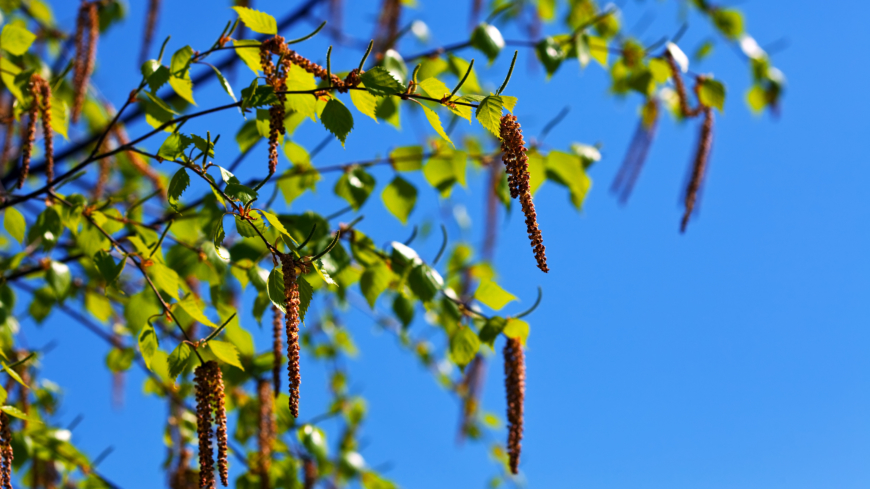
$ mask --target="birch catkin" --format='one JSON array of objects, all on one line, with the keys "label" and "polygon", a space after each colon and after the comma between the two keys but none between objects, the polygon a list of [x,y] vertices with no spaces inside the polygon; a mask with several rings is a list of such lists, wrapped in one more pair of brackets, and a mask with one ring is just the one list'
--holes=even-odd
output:
[{"label": "birch catkin", "polygon": [[273,408],[274,398],[272,390],[268,381],[262,378],[258,383],[257,387],[259,406],[258,441],[258,469],[260,476],[261,483],[260,485],[261,489],[270,489],[269,471],[271,464],[272,446],[276,430],[274,412]]},{"label": "birch catkin", "polygon": [[99,34],[99,16],[97,2],[90,1],[83,1],[79,9],[75,39],[76,54],[73,81],[74,98],[71,117],[73,122],[77,123],[80,117],[85,98],[90,77],[92,73],[96,57],[96,51]]},{"label": "birch catkin", "polygon": [[520,340],[513,338],[508,338],[503,351],[504,357],[505,383],[507,406],[507,417],[509,424],[509,431],[507,445],[510,469],[513,474],[517,474],[521,449],[521,442],[523,434],[525,383],[525,363],[524,354]]},{"label": "birch catkin", "polygon": [[29,88],[30,92],[33,96],[33,101],[29,110],[29,117],[22,143],[22,158],[21,167],[17,184],[17,188],[21,189],[29,173],[31,159],[36,130],[36,125],[38,114],[38,95],[36,75],[29,81]]},{"label": "birch catkin", "polygon": [[216,437],[218,453],[218,468],[222,485],[228,487],[228,457],[227,418],[225,404],[225,392],[221,369],[217,363],[213,361],[209,361],[212,380],[212,397],[214,405],[216,428]]},{"label": "birch catkin", "polygon": [[520,124],[516,122],[516,116],[506,115],[501,118],[500,131],[503,153],[502,157],[508,176],[509,187],[513,198],[519,198],[524,215],[528,234],[537,262],[538,268],[545,272],[549,271],[546,261],[546,256],[541,233],[538,225],[536,211],[532,199],[529,182],[528,159]]},{"label": "birch catkin", "polygon": [[276,396],[280,390],[280,370],[283,357],[282,325],[283,319],[283,315],[278,307],[272,305],[273,319],[272,325],[273,327],[273,391]]},{"label": "birch catkin", "polygon": [[707,168],[712,145],[713,133],[713,109],[710,107],[703,107],[704,119],[701,128],[698,145],[692,167],[692,173],[685,194],[685,208],[683,217],[681,223],[681,232],[685,232],[689,220],[696,206],[699,191],[702,187]]},{"label": "birch catkin", "polygon": [[[42,122],[44,145],[46,164],[46,177],[48,182],[54,181],[54,154],[53,139],[54,137],[52,125],[52,91],[49,83],[38,75],[33,75],[37,80],[39,94],[41,98],[40,111]],[[34,91],[34,102],[36,103],[35,93]]]},{"label": "birch catkin", "polygon": [[300,305],[298,282],[298,273],[296,261],[290,254],[282,254],[280,258],[284,277],[285,324],[287,340],[288,371],[289,383],[289,407],[293,418],[299,418],[299,403],[301,378],[300,373],[300,348],[299,341]]},{"label": "birch catkin", "polygon": [[5,412],[0,412],[0,489],[12,489],[11,480],[13,458],[13,453],[11,443],[11,431],[9,427],[9,419]]},{"label": "birch catkin", "polygon": [[148,58],[148,54],[153,38],[155,32],[160,9],[161,0],[149,0],[146,20],[146,24],[143,37],[143,42],[140,57],[140,64],[144,63]]},{"label": "birch catkin", "polygon": [[200,489],[210,489],[215,486],[214,467],[212,445],[212,395],[213,391],[211,381],[209,362],[195,368],[195,384],[197,419],[197,430],[199,450],[200,478]]}]

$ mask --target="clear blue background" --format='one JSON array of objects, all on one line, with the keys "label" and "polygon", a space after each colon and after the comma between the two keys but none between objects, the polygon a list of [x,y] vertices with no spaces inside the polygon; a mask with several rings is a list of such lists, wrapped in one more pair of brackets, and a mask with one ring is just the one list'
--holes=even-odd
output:
[{"label": "clear blue background", "polygon": [[[532,303],[538,283],[544,287],[544,303],[530,318],[526,427],[522,463],[524,478],[534,487],[739,488],[854,488],[870,486],[870,386],[868,354],[870,213],[865,194],[870,172],[865,164],[868,97],[857,87],[870,75],[863,53],[868,5],[845,1],[831,7],[818,2],[740,2],[749,29],[763,46],[786,37],[789,47],[773,56],[789,80],[780,120],[751,115],[742,98],[750,82],[747,63],[719,39],[713,57],[692,68],[727,81],[729,94],[724,115],[717,118],[712,163],[699,216],[684,236],[678,233],[680,191],[698,131],[694,123],[679,125],[666,117],[630,204],[623,209],[607,191],[636,125],[638,99],[617,100],[607,95],[607,74],[592,64],[584,73],[570,60],[550,82],[523,49],[507,94],[519,97],[516,113],[529,138],[566,104],[572,109],[546,140],[549,147],[565,150],[571,142],[603,143],[603,160],[590,171],[595,183],[582,214],[570,207],[565,190],[548,182],[535,197],[552,272],[545,276],[535,269],[521,220],[515,214],[501,224],[497,260],[500,284],[524,300],[506,310],[514,313]],[[345,320],[362,352],[352,363],[352,389],[368,397],[370,413],[363,432],[363,457],[406,488],[481,487],[498,469],[483,444],[455,445],[458,402],[436,385],[429,374],[366,315],[351,307]],[[167,410],[163,401],[141,397],[141,372],[128,373],[123,409],[111,407],[111,378],[103,365],[108,346],[57,312],[42,327],[22,318],[23,334],[32,347],[57,338],[60,345],[42,360],[43,376],[66,387],[61,423],[84,416],[73,439],[94,456],[110,445],[116,449],[98,469],[125,489],[164,485],[162,429]],[[101,39],[95,84],[118,107],[138,81],[138,59],[145,1],[133,0],[126,23]],[[403,132],[355,113],[356,126],[344,149],[335,141],[313,160],[316,166],[368,159],[396,146],[421,142],[433,132],[419,114],[403,113]],[[155,47],[170,33],[169,53],[188,43],[196,49],[208,47],[234,13],[220,1],[164,2]],[[483,219],[480,174],[441,205],[419,177],[421,197],[412,222],[446,222],[452,238],[480,244]],[[419,9],[406,9],[403,23],[417,17],[430,25],[433,47],[467,39],[469,3],[422,0]],[[652,12],[653,24],[638,36],[647,43],[678,30],[678,2],[626,2],[623,11],[627,27]],[[217,161],[226,167],[238,151],[231,139],[243,119],[229,112],[187,125],[187,130],[223,134]],[[360,227],[380,244],[409,235],[372,195]],[[324,412],[327,395],[323,369],[303,361],[303,419]],[[351,36],[370,38],[380,1],[346,1],[344,24]],[[495,354],[488,367],[484,407],[504,417],[501,359]],[[345,206],[330,193],[334,176],[328,177],[317,194],[294,203],[294,213],[310,207],[326,215]],[[712,34],[705,21],[693,15],[682,43],[688,53]],[[488,70],[479,53],[461,53],[478,58],[479,76],[494,88],[507,70],[507,52]],[[311,150],[326,134],[321,126],[307,122],[293,138]],[[230,100],[212,83],[194,91],[202,109]],[[322,34],[299,48],[300,53],[322,62],[330,38]],[[333,61],[339,70],[357,65],[359,50],[338,46]],[[299,2],[255,0],[255,6],[280,18]],[[77,2],[53,2],[59,20],[71,30]],[[242,177],[266,171],[264,146],[240,170]],[[306,33],[327,14],[319,7],[310,20],[282,33],[291,38]],[[474,226],[463,230],[453,221],[451,206],[466,206]],[[254,331],[260,352],[269,346],[268,338],[246,311],[242,323]],[[431,260],[441,239],[434,235],[416,243]],[[240,65],[232,80],[237,90],[251,82],[251,72]],[[409,36],[400,43],[400,51],[410,55],[425,48]],[[378,194],[391,177],[392,169],[378,168]],[[506,39],[525,38],[512,27],[504,31]],[[420,320],[412,327],[420,334],[432,328]],[[483,129],[461,123],[455,134]],[[131,136],[144,132],[143,123],[130,128]]]}]

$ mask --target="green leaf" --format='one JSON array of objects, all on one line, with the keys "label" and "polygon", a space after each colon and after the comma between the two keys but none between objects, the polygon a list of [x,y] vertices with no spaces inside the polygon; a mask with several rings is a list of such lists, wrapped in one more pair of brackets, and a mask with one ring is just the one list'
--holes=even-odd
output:
[{"label": "green leaf", "polygon": [[234,51],[242,60],[248,68],[252,70],[256,76],[258,75],[261,69],[259,50],[260,42],[255,40],[233,40]]},{"label": "green leaf", "polygon": [[174,160],[180,156],[184,155],[185,151],[193,142],[192,138],[180,133],[171,133],[162,144],[158,151],[158,156],[165,159]]},{"label": "green leaf", "polygon": [[272,302],[281,312],[286,314],[285,301],[285,288],[282,268],[280,266],[274,268],[269,274],[267,281],[267,293],[269,298]]},{"label": "green leaf", "polygon": [[217,221],[213,235],[213,243],[218,256],[225,260],[229,260],[230,258],[229,254],[224,255],[225,251],[222,246],[222,243],[226,236],[224,229],[222,215]]},{"label": "green leaf", "polygon": [[[355,107],[363,114],[370,117],[376,121],[378,121],[376,113],[377,106],[379,101],[378,97],[366,90],[350,90],[350,98]],[[360,83],[359,87],[365,88],[364,84]]]},{"label": "green leaf", "polygon": [[352,206],[354,210],[359,210],[368,198],[375,186],[375,179],[361,167],[355,167],[351,170],[343,174],[336,183],[334,189],[334,193],[343,198]]},{"label": "green leaf", "polygon": [[286,229],[283,224],[277,216],[272,213],[265,211],[260,210],[261,213],[269,223],[273,227],[279,232],[284,235],[288,237],[292,240],[293,238],[291,234]]},{"label": "green leaf", "polygon": [[422,169],[423,151],[422,146],[407,146],[395,148],[389,155],[393,168],[397,171],[407,172]]},{"label": "green leaf", "polygon": [[393,304],[393,311],[398,319],[402,322],[403,328],[407,328],[412,323],[414,316],[414,303],[403,295],[401,294],[397,294],[394,299]]},{"label": "green leaf", "polygon": [[224,188],[224,193],[233,199],[242,202],[243,204],[247,204],[252,201],[258,199],[258,193],[254,190],[246,186],[239,183],[230,183]]},{"label": "green leaf", "polygon": [[727,37],[731,39],[737,39],[744,31],[742,14],[737,10],[733,9],[715,8],[712,13],[712,19],[716,27]]},{"label": "green leaf", "polygon": [[474,294],[475,299],[491,308],[495,310],[500,310],[508,303],[517,299],[516,297],[503,289],[495,282],[486,280],[482,280]]},{"label": "green leaf", "polygon": [[474,30],[471,37],[471,45],[486,55],[491,63],[505,46],[505,42],[500,32],[495,26],[485,23],[481,23]]},{"label": "green leaf", "polygon": [[[443,82],[435,78],[427,78],[420,82],[417,86],[421,88],[429,97],[440,100],[444,97],[450,95],[451,91]],[[460,105],[447,106],[450,111],[458,116],[463,118],[471,122],[471,107]],[[467,101],[460,97],[451,99],[451,101]]]},{"label": "green leaf", "polygon": [[71,285],[72,279],[69,266],[64,263],[52,261],[49,268],[46,273],[46,280],[59,299],[65,297]]},{"label": "green leaf", "polygon": [[113,348],[106,357],[106,365],[111,372],[117,373],[129,370],[135,357],[135,352],[129,348],[118,349],[120,348]]},{"label": "green leaf", "polygon": [[175,304],[182,309],[189,316],[194,320],[202,324],[209,326],[213,328],[217,328],[217,325],[206,316],[203,311],[204,304],[192,294],[188,294],[184,299]]},{"label": "green leaf", "polygon": [[181,282],[179,277],[176,271],[160,263],[155,263],[146,269],[150,272],[149,274],[156,287],[165,292],[171,297],[175,299],[179,299],[178,289]]},{"label": "green leaf", "polygon": [[273,35],[277,34],[277,24],[275,18],[268,14],[252,9],[245,7],[232,7],[238,14],[242,21],[248,28],[257,33]]},{"label": "green leaf", "polygon": [[425,264],[420,264],[411,270],[408,279],[408,284],[413,293],[424,302],[431,301],[435,296],[437,292],[443,288],[444,284],[443,280],[439,273]]},{"label": "green leaf", "polygon": [[482,343],[486,344],[493,348],[495,339],[500,335],[507,325],[505,318],[495,316],[487,320],[484,326],[479,333],[479,337]]},{"label": "green leaf", "polygon": [[476,118],[484,127],[496,136],[500,138],[500,120],[502,116],[502,110],[503,104],[500,96],[488,96],[481,101],[476,111]]},{"label": "green leaf", "polygon": [[453,146],[452,142],[442,127],[439,116],[436,112],[425,105],[418,102],[418,103],[423,110],[426,117],[428,121],[432,127],[439,135]]},{"label": "green leaf", "polygon": [[51,126],[54,132],[61,134],[64,138],[68,140],[69,113],[69,108],[66,101],[57,99],[55,99],[52,104],[51,111]]},{"label": "green leaf", "polygon": [[720,112],[724,110],[724,105],[726,93],[724,85],[719,81],[709,78],[705,78],[701,81],[699,95],[700,102],[705,106],[717,108]]},{"label": "green leaf", "polygon": [[169,202],[173,204],[177,203],[186,188],[188,188],[190,183],[190,179],[184,168],[180,168],[176,173],[171,180],[168,187],[168,196]]},{"label": "green leaf", "polygon": [[24,239],[26,231],[26,221],[22,214],[16,209],[12,207],[7,207],[4,212],[4,227],[9,234],[21,244]]},{"label": "green leaf", "polygon": [[261,233],[265,232],[265,224],[262,219],[258,219],[252,222],[241,218],[239,216],[235,216],[234,218],[237,231],[242,236],[248,238],[259,237],[258,230]]},{"label": "green leaf", "polygon": [[15,24],[6,24],[3,28],[0,34],[0,47],[9,53],[18,56],[23,55],[30,47],[36,38],[36,36],[25,28]]},{"label": "green leaf", "polygon": [[[160,64],[155,60],[150,60],[157,66],[149,73],[147,75],[146,81],[152,94],[156,94],[158,90],[168,83],[171,73],[169,68]],[[142,75],[145,75],[144,71]]]},{"label": "green leaf", "polygon": [[193,51],[190,46],[185,46],[174,53],[172,57],[170,69],[171,73],[169,80],[169,84],[178,95],[191,104],[196,105],[193,96],[193,86],[189,72],[189,66]]},{"label": "green leaf", "polygon": [[591,35],[584,35],[583,38],[588,46],[590,55],[597,62],[603,67],[607,67],[608,62],[609,48],[606,39]]},{"label": "green leaf", "polygon": [[373,310],[378,297],[388,288],[394,274],[382,261],[378,261],[371,266],[367,268],[360,278],[360,288],[369,305]]},{"label": "green leaf", "polygon": [[466,182],[466,174],[467,154],[463,151],[454,151],[434,156],[427,162],[423,170],[424,175],[427,181],[440,192],[442,198],[449,197],[454,184],[458,183],[464,186]]},{"label": "green leaf", "polygon": [[416,188],[409,182],[403,178],[397,175],[383,191],[381,196],[384,204],[391,213],[404,224],[407,224],[407,220],[416,203],[418,193]]},{"label": "green leaf", "polygon": [[552,76],[564,60],[567,55],[562,48],[561,44],[552,37],[547,37],[539,42],[536,47],[536,54],[544,66],[548,74],[548,78]]},{"label": "green leaf", "polygon": [[509,338],[519,339],[522,345],[526,345],[526,343],[530,328],[528,323],[520,319],[514,318],[508,318],[505,326],[503,332]]},{"label": "green leaf", "polygon": [[343,147],[347,136],[350,133],[354,126],[353,118],[351,113],[338,99],[330,99],[320,115],[321,121],[325,128],[339,139]]},{"label": "green leaf", "polygon": [[13,406],[3,405],[5,406],[0,407],[0,411],[2,411],[7,414],[20,419],[26,420],[30,422],[37,423],[42,422],[37,418],[28,415],[22,411],[17,408]]},{"label": "green leaf", "polygon": [[545,162],[546,174],[548,179],[566,187],[570,190],[572,202],[577,209],[580,210],[591,187],[592,183],[585,170],[582,159],[578,156],[555,150],[548,154]]},{"label": "green leaf", "polygon": [[225,363],[236,367],[243,371],[245,370],[240,361],[238,351],[232,343],[215,340],[209,340],[207,345],[216,357]]},{"label": "green leaf", "polygon": [[170,379],[174,381],[181,372],[183,371],[187,364],[188,359],[192,351],[189,345],[185,343],[180,343],[170,354],[167,360]]},{"label": "green leaf", "polygon": [[142,328],[138,337],[138,344],[143,359],[147,367],[152,370],[152,360],[159,347],[159,341],[156,333],[154,329],[151,325],[147,325]]},{"label": "green leaf", "polygon": [[231,86],[227,80],[218,69],[216,66],[210,65],[213,70],[218,78],[221,86],[230,97],[235,101],[238,101]]},{"label": "green leaf", "polygon": [[398,94],[406,91],[404,86],[389,70],[379,66],[371,69],[363,73],[360,78],[362,82],[370,93],[380,96],[385,96]]},{"label": "green leaf", "polygon": [[654,58],[649,61],[649,69],[656,83],[661,84],[666,83],[671,77],[671,69],[667,62],[662,59]]},{"label": "green leaf", "polygon": [[105,250],[99,250],[94,256],[94,262],[97,269],[108,284],[112,284],[120,275],[124,268],[126,263],[126,259],[121,260],[121,262],[116,264],[113,258]]},{"label": "green leaf", "polygon": [[481,344],[477,334],[469,327],[460,327],[450,339],[450,356],[454,363],[463,368],[472,361],[478,352]]},{"label": "green leaf", "polygon": [[7,374],[11,377],[22,386],[29,388],[25,382],[21,378],[17,372],[7,366],[5,362],[0,362]]}]

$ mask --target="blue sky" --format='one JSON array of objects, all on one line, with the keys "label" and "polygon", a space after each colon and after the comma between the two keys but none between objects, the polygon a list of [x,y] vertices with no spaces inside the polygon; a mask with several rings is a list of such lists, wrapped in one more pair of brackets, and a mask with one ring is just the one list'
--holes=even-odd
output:
[{"label": "blue sky", "polygon": [[[854,87],[870,74],[854,46],[863,44],[868,7],[859,1],[824,9],[818,2],[742,1],[748,28],[763,46],[785,38],[789,46],[773,57],[789,81],[780,119],[752,116],[742,99],[750,81],[746,63],[720,41],[713,55],[692,70],[713,73],[729,85],[725,113],[717,117],[711,167],[698,218],[680,236],[678,199],[698,128],[665,118],[630,203],[622,208],[607,191],[635,127],[638,100],[609,98],[605,73],[593,65],[584,72],[568,61],[550,82],[528,60],[532,51],[522,51],[507,94],[520,98],[515,112],[528,135],[534,135],[567,104],[570,115],[547,137],[547,145],[565,150],[571,142],[603,143],[603,159],[590,171],[595,184],[581,214],[570,207],[566,191],[548,182],[535,198],[552,272],[544,276],[534,266],[521,219],[511,215],[501,226],[497,260],[500,284],[524,300],[512,313],[532,303],[537,285],[544,287],[544,303],[529,319],[528,384],[522,471],[533,487],[732,488],[855,488],[870,485],[870,369],[867,295],[870,290],[870,207],[862,194],[870,175],[861,144],[869,99]],[[362,455],[372,467],[390,467],[385,474],[407,488],[482,487],[497,469],[484,444],[455,445],[458,405],[408,353],[353,306],[345,319],[361,351],[352,363],[352,389],[368,397],[370,416],[364,428]],[[43,359],[44,376],[67,388],[61,420],[86,416],[72,435],[93,456],[112,444],[115,449],[99,470],[125,489],[161,485],[163,402],[141,396],[141,374],[128,374],[125,407],[111,407],[111,379],[103,366],[107,347],[58,312],[40,328],[23,318],[24,335],[33,346],[57,337],[59,346]],[[101,39],[96,84],[118,106],[138,81],[138,56],[144,1],[132,0],[127,24]],[[396,146],[421,142],[432,131],[421,117],[405,113],[404,131],[360,117],[344,148],[333,142],[314,159],[315,167],[370,158]],[[183,46],[207,47],[234,14],[220,2],[165,2],[157,39],[171,33],[170,52]],[[479,243],[483,199],[479,174],[440,209],[434,191],[423,191],[411,222],[445,222],[453,238]],[[466,40],[468,7],[446,9],[443,2],[420,0],[420,8],[405,13],[430,25],[433,46]],[[639,38],[648,42],[677,31],[677,2],[625,2],[624,19],[629,27],[650,11],[655,20]],[[381,244],[410,234],[372,198],[363,209],[361,229]],[[325,375],[319,367],[303,361],[303,419],[325,411]],[[242,120],[236,113],[189,124],[189,129],[224,133],[217,159],[229,162],[238,152],[231,139]],[[354,37],[369,38],[379,2],[346,1],[345,25]],[[499,354],[489,362],[484,407],[503,417],[504,403]],[[331,176],[317,194],[294,203],[293,212],[310,207],[326,215],[345,206],[331,194]],[[320,125],[305,123],[293,138],[311,150],[326,134]],[[689,53],[711,32],[694,16],[682,44]],[[195,90],[201,109],[224,104],[228,97],[212,85]],[[510,58],[504,53],[489,70],[480,62],[480,79],[500,83]],[[330,40],[323,35],[298,47],[302,54],[322,61]],[[256,0],[256,7],[280,17],[298,2]],[[444,208],[466,206],[474,226],[461,230]],[[356,66],[359,51],[338,47],[333,66]],[[72,25],[74,2],[55,2],[56,14],[66,26]],[[241,321],[254,331],[259,351],[267,347],[267,338],[247,312]],[[251,175],[266,166],[265,147],[249,161]],[[424,254],[435,255],[439,238],[416,241]],[[237,90],[250,82],[251,73],[240,67],[234,81]],[[426,47],[408,39],[399,50],[413,54]],[[393,171],[374,170],[380,192]],[[293,38],[312,26],[303,24],[284,34]],[[131,127],[132,135],[144,131],[144,124]],[[482,132],[462,122],[459,130]],[[512,28],[504,37],[520,37]],[[413,328],[432,328],[420,321]]]}]

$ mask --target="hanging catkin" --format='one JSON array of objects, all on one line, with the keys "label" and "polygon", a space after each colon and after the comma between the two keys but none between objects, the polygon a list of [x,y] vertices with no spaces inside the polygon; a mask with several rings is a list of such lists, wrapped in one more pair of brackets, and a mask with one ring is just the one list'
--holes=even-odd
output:
[{"label": "hanging catkin", "polygon": [[12,489],[11,480],[13,458],[13,452],[11,444],[11,431],[9,427],[9,419],[5,412],[0,412],[0,489]]},{"label": "hanging catkin", "polygon": [[22,143],[22,161],[17,184],[17,188],[21,189],[29,173],[31,159],[36,130],[36,125],[39,105],[38,102],[37,75],[34,75],[29,82],[29,90],[34,99],[28,112],[29,117]]},{"label": "hanging catkin", "polygon": [[681,232],[685,232],[689,220],[696,206],[698,195],[703,183],[707,168],[712,144],[713,132],[713,109],[710,107],[703,107],[703,112],[704,118],[701,128],[698,144],[693,162],[691,174],[685,194],[685,208],[683,217],[681,223]]},{"label": "hanging catkin", "polygon": [[516,116],[506,115],[501,118],[500,131],[500,136],[502,140],[503,160],[508,176],[508,182],[512,197],[519,198],[524,215],[528,234],[537,262],[538,268],[545,272],[549,271],[546,261],[546,256],[541,233],[538,225],[535,207],[533,203],[529,183],[528,159],[520,124],[516,122]]},{"label": "hanging catkin", "polygon": [[509,424],[509,431],[507,445],[510,469],[513,474],[517,474],[521,449],[521,443],[523,432],[523,408],[525,393],[525,363],[524,354],[520,340],[513,338],[508,338],[503,351],[504,357],[505,383],[507,406],[507,417]]},{"label": "hanging catkin", "polygon": [[221,369],[217,363],[213,361],[209,361],[212,380],[212,398],[215,412],[216,434],[216,438],[218,453],[218,468],[222,485],[228,487],[228,457],[227,418],[225,404],[225,392]]},{"label": "hanging catkin", "polygon": [[12,140],[14,136],[14,125],[15,127],[14,108],[15,99],[10,93],[9,98],[9,102],[3,115],[3,121],[5,125],[4,138],[2,149],[0,152],[0,172],[5,174],[6,170],[6,164],[9,160],[12,144]]},{"label": "hanging catkin", "polygon": [[289,407],[293,418],[299,418],[299,403],[301,378],[300,373],[300,351],[299,338],[300,306],[297,263],[291,254],[281,254],[280,256],[284,278],[285,325],[287,340],[288,373],[289,379]]},{"label": "hanging catkin", "polygon": [[[269,109],[270,116],[269,133],[269,158],[268,162],[270,175],[276,171],[278,159],[278,153],[277,149],[280,130],[279,126],[283,125],[283,104],[274,104]],[[274,47],[283,43],[283,38],[276,36],[264,42],[263,42],[260,48],[260,61],[267,84],[274,88],[276,85],[276,80],[278,76],[276,68],[271,59],[272,51],[276,49],[280,52],[280,48]]]},{"label": "hanging catkin", "polygon": [[75,59],[73,82],[74,97],[71,118],[74,123],[78,122],[84,102],[90,77],[92,73],[96,57],[96,51],[99,34],[99,18],[97,1],[83,1],[79,9],[75,39],[76,54]]},{"label": "hanging catkin", "polygon": [[665,54],[665,59],[671,68],[672,76],[678,97],[680,109],[682,116],[688,118],[697,116],[701,112],[702,108],[700,105],[693,109],[690,108],[684,83],[682,78],[680,69],[677,65],[675,60],[669,50]]},{"label": "hanging catkin", "polygon": [[212,395],[213,391],[212,384],[212,377],[209,365],[210,361],[195,368],[195,385],[197,420],[197,430],[199,450],[200,478],[200,489],[210,489],[215,486],[214,467],[212,445]]},{"label": "hanging catkin", "polygon": [[[53,139],[54,137],[52,125],[52,91],[49,83],[38,75],[34,75],[37,81],[39,94],[41,98],[40,111],[42,122],[46,168],[46,177],[48,182],[54,181],[54,154]],[[35,96],[33,101],[36,102]]]},{"label": "hanging catkin", "polygon": [[316,484],[318,477],[318,471],[316,461],[309,457],[303,457],[303,489],[312,489]]},{"label": "hanging catkin", "polygon": [[148,59],[148,55],[154,34],[156,30],[157,21],[159,17],[160,5],[160,0],[149,0],[142,46],[139,63],[142,64]]},{"label": "hanging catkin", "polygon": [[282,325],[283,319],[283,315],[278,307],[273,305],[272,308],[273,316],[273,320],[272,324],[273,328],[273,391],[276,396],[280,390],[280,370],[283,357]]},{"label": "hanging catkin", "polygon": [[265,379],[260,379],[257,386],[259,406],[258,441],[258,469],[260,476],[261,483],[260,485],[261,489],[270,489],[269,471],[271,465],[272,449],[274,437],[276,432],[274,412],[273,408],[274,396],[269,382]]},{"label": "hanging catkin", "polygon": [[640,174],[655,136],[658,124],[659,106],[656,98],[650,98],[644,106],[643,114],[634,134],[625,157],[611,187],[611,192],[618,195],[620,203],[626,203]]}]

